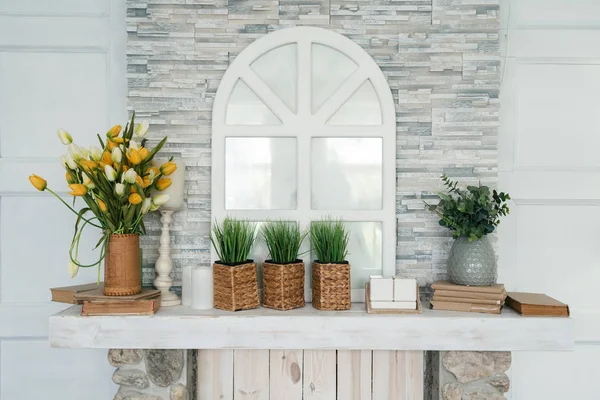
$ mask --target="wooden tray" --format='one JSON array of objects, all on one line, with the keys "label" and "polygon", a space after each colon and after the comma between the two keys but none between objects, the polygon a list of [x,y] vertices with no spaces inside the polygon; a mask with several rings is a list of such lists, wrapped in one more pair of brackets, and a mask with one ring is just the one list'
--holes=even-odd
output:
[{"label": "wooden tray", "polygon": [[370,284],[366,282],[365,287],[365,302],[367,313],[372,314],[422,314],[422,307],[420,299],[419,288],[417,283],[416,294],[417,292],[416,304],[417,308],[414,310],[385,309],[379,309],[375,310],[371,308],[370,293]]}]

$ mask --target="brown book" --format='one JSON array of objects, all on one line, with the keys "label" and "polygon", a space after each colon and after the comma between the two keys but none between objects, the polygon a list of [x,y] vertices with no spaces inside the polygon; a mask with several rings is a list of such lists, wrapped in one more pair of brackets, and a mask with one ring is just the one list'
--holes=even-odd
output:
[{"label": "brown book", "polygon": [[437,310],[449,311],[470,312],[487,313],[496,314],[500,314],[501,310],[501,306],[499,305],[478,304],[474,303],[447,302],[445,301],[432,301],[431,303],[432,309]]},{"label": "brown book", "polygon": [[538,293],[509,292],[506,301],[507,305],[522,315],[533,316],[559,316],[568,317],[570,314],[568,305],[567,305],[544,294]]},{"label": "brown book", "polygon": [[161,299],[160,295],[153,298],[137,300],[96,300],[84,301],[82,307],[81,316],[99,316],[122,315],[154,315],[160,307]]},{"label": "brown book", "polygon": [[471,286],[459,285],[451,283],[447,281],[437,281],[432,284],[432,288],[435,290],[446,290],[464,292],[492,293],[497,294],[501,293],[505,291],[504,284],[497,284],[489,286]]},{"label": "brown book", "polygon": [[482,299],[465,298],[457,297],[447,297],[441,296],[436,293],[435,292],[432,301],[454,302],[463,303],[472,303],[492,305],[502,305],[504,301],[499,299],[498,300]]},{"label": "brown book", "polygon": [[497,300],[501,300],[503,301],[506,297],[506,292],[496,293],[486,293],[457,291],[443,290],[435,290],[434,293],[435,296],[450,297],[463,298],[478,299]]},{"label": "brown book", "polygon": [[75,298],[79,294],[95,290],[103,290],[103,284],[98,285],[98,283],[90,283],[88,284],[78,285],[63,287],[51,288],[52,301],[57,302],[73,304],[79,304],[82,302]]},{"label": "brown book", "polygon": [[160,290],[152,289],[143,289],[141,293],[135,295],[125,296],[105,296],[103,293],[103,288],[96,287],[96,289],[89,291],[77,293],[75,297],[77,301],[100,301],[104,300],[109,301],[125,301],[138,300],[152,298],[160,294]]}]

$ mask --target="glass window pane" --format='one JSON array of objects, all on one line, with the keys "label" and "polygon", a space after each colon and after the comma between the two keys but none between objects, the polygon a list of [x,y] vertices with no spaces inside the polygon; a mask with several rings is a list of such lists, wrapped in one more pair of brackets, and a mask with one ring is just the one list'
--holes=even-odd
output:
[{"label": "glass window pane", "polygon": [[348,57],[334,48],[320,44],[312,43],[312,112],[316,113],[321,107],[359,67]]},{"label": "glass window pane", "polygon": [[231,93],[227,107],[226,114],[226,125],[278,125],[282,123],[277,117],[240,78],[238,80]]},{"label": "glass window pane", "polygon": [[225,208],[231,210],[272,209],[296,209],[297,155],[295,138],[226,138],[225,149]]},{"label": "glass window pane", "polygon": [[381,109],[377,95],[370,80],[366,80],[353,94],[327,122],[330,125],[382,125],[382,120]]},{"label": "glass window pane", "polygon": [[297,46],[295,43],[282,46],[269,51],[261,56],[251,64],[251,67],[256,73],[283,102],[291,110],[295,113],[297,109]]},{"label": "glass window pane", "polygon": [[[345,222],[346,226],[350,231],[347,260],[351,265],[351,285],[352,289],[364,289],[365,282],[368,282],[370,275],[381,275],[383,270],[382,257],[382,226],[381,222]],[[311,261],[316,259],[316,255],[313,252]]]},{"label": "glass window pane", "polygon": [[313,138],[311,148],[311,201],[313,209],[335,209],[339,210],[356,209],[382,209],[382,138]]}]

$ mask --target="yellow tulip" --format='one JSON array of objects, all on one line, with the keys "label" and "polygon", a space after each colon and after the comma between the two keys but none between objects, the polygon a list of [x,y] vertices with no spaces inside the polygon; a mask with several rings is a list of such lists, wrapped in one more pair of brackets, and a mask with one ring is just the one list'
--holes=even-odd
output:
[{"label": "yellow tulip", "polygon": [[165,178],[157,181],[155,186],[157,190],[162,191],[169,187],[172,183],[172,180],[169,178]]},{"label": "yellow tulip", "polygon": [[153,181],[149,176],[145,176],[143,179],[143,182],[142,187],[145,188],[150,187],[148,186],[152,185]]},{"label": "yellow tulip", "polygon": [[138,175],[136,177],[136,183],[137,183],[141,186],[143,186],[143,182],[142,178]]},{"label": "yellow tulip", "polygon": [[167,176],[172,174],[177,168],[176,164],[174,162],[170,161],[164,164],[160,167],[160,171],[163,175]]},{"label": "yellow tulip", "polygon": [[33,174],[29,176],[29,180],[34,187],[38,190],[40,191],[44,191],[46,189],[47,185],[47,184],[46,180],[37,175]]},{"label": "yellow tulip", "polygon": [[107,151],[104,151],[102,155],[102,162],[109,165],[113,165],[112,155],[111,152]]},{"label": "yellow tulip", "polygon": [[123,138],[117,137],[113,137],[109,139],[111,140],[110,141],[117,144],[120,144],[124,143],[125,140]]},{"label": "yellow tulip", "polygon": [[128,199],[130,204],[136,205],[142,202],[143,199],[142,198],[139,194],[135,193],[132,194],[131,193]]},{"label": "yellow tulip", "polygon": [[132,165],[137,165],[141,163],[142,162],[142,158],[137,150],[133,149],[129,149],[126,154],[127,158]]},{"label": "yellow tulip", "polygon": [[143,161],[144,160],[151,154],[147,148],[143,147],[141,147],[138,151],[139,154]]},{"label": "yellow tulip", "polygon": [[82,196],[86,194],[87,193],[87,189],[85,185],[81,184],[69,184],[70,189],[73,190],[68,194],[75,196]]},{"label": "yellow tulip", "polygon": [[121,131],[122,128],[121,125],[115,125],[106,133],[107,137],[112,138],[113,138],[119,135]]},{"label": "yellow tulip", "polygon": [[117,147],[117,144],[109,140],[108,140],[106,144],[106,148],[108,151],[112,151],[113,149]]},{"label": "yellow tulip", "polygon": [[122,168],[123,173],[128,172],[126,171],[130,168],[126,165],[124,165],[122,166],[123,170]]},{"label": "yellow tulip", "polygon": [[68,184],[75,183],[74,179],[73,178],[69,172],[66,172],[66,180]]},{"label": "yellow tulip", "polygon": [[160,170],[155,166],[151,166],[153,167],[148,168],[145,173],[153,180],[160,174]]},{"label": "yellow tulip", "polygon": [[90,160],[82,160],[79,162],[85,171],[89,172],[94,169],[98,168],[98,164],[94,161]]},{"label": "yellow tulip", "polygon": [[107,209],[105,202],[104,203],[101,199],[97,199],[97,202],[102,212],[106,213]]}]

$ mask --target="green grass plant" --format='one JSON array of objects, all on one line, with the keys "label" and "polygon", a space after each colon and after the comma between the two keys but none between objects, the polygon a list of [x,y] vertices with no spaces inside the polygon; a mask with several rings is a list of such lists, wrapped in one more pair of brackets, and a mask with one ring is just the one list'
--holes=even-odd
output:
[{"label": "green grass plant", "polygon": [[210,239],[221,262],[229,265],[239,264],[247,261],[253,244],[255,239],[256,228],[256,224],[246,220],[241,220],[229,217],[226,217],[221,223],[214,221],[211,232]]},{"label": "green grass plant", "polygon": [[321,263],[340,263],[346,261],[348,243],[349,239],[349,231],[346,227],[341,219],[336,219],[329,217],[320,221],[312,221],[310,235],[312,248],[317,257],[317,260]]},{"label": "green grass plant", "polygon": [[269,251],[271,261],[280,264],[287,264],[292,263],[298,259],[299,251],[303,241],[309,232],[302,232],[299,223],[294,221],[276,220],[278,221],[267,221],[262,228],[261,233]]}]

